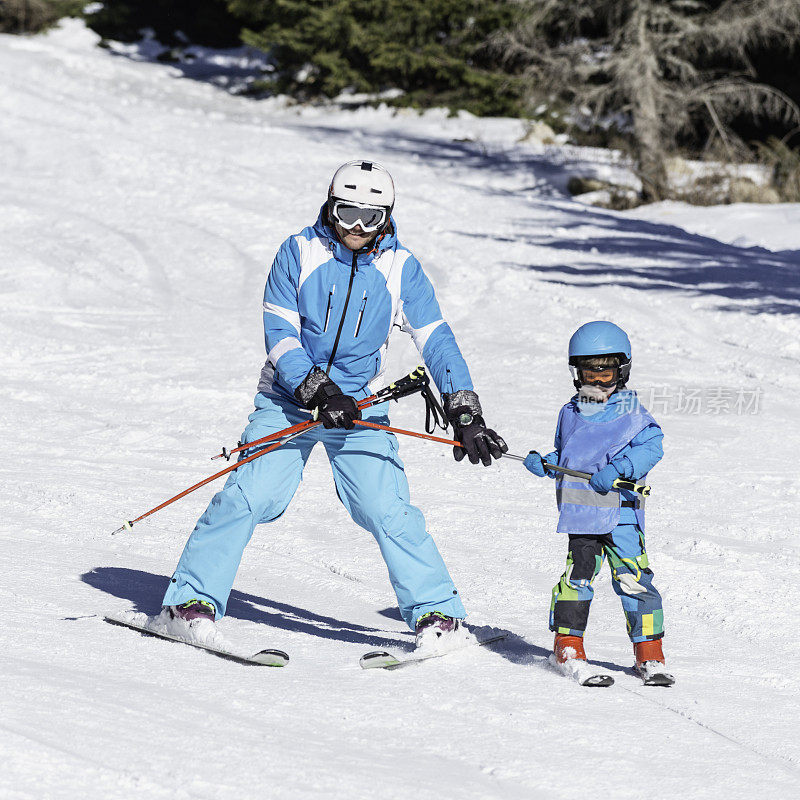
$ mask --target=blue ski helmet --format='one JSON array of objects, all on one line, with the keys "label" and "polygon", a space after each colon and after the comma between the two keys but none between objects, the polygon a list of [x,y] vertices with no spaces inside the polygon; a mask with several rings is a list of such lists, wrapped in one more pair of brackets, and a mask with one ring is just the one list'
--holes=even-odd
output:
[{"label": "blue ski helmet", "polygon": [[[570,339],[568,349],[568,362],[571,368],[579,366],[580,358],[605,355],[615,355],[620,356],[618,389],[626,384],[630,374],[632,352],[630,341],[626,333],[618,326],[608,321],[594,321],[585,324],[578,328]],[[573,369],[573,376],[576,388],[580,387],[577,372]]]}]

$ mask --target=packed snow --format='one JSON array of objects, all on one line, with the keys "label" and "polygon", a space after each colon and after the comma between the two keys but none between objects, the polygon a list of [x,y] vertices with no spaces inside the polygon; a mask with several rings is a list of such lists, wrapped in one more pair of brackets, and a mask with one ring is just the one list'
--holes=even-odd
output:
[{"label": "packed snow", "polygon": [[[282,101],[247,101],[172,68],[105,51],[79,22],[69,21],[43,38],[0,36],[0,304],[3,448],[0,550],[0,796],[10,798],[436,798],[723,798],[796,797],[800,791],[798,459],[797,397],[800,390],[800,206],[658,207],[617,214],[573,202],[564,191],[569,175],[620,167],[608,152],[522,141],[521,122],[374,109],[292,108]],[[335,167],[355,156],[378,159],[395,175],[399,235],[425,265],[469,364],[488,419],[517,454],[550,446],[558,409],[572,394],[565,343],[578,324],[610,318],[628,330],[634,345],[633,386],[664,428],[666,456],[651,475],[647,548],[665,604],[667,666],[678,682],[670,689],[644,687],[632,671],[632,652],[606,570],[599,579],[585,646],[590,660],[616,679],[611,689],[581,688],[548,665],[550,591],[563,570],[567,542],[555,533],[554,488],[509,459],[487,468],[455,463],[448,448],[408,438],[400,442],[414,502],[422,509],[470,613],[468,623],[509,633],[504,643],[465,650],[399,671],[361,670],[358,658],[371,649],[408,654],[414,638],[400,621],[378,548],[340,507],[323,451],[314,452],[296,499],[281,520],[257,530],[243,560],[221,635],[248,651],[279,647],[292,657],[285,669],[249,667],[104,623],[106,614],[155,614],[187,535],[217,487],[209,485],[119,535],[110,531],[217,469],[207,458],[236,442],[249,413],[264,355],[260,303],[267,270],[280,241],[314,220]],[[398,332],[387,374],[399,376],[419,363],[412,341]],[[421,430],[422,405],[413,398],[394,405],[394,423]]]}]

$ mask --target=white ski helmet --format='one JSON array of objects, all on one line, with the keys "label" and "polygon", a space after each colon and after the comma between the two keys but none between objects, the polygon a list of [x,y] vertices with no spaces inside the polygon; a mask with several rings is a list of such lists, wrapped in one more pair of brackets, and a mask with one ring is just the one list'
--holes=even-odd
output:
[{"label": "white ski helmet", "polygon": [[395,201],[395,192],[392,177],[382,165],[364,160],[355,160],[346,163],[337,169],[332,179],[329,191],[329,197],[365,204],[382,206],[391,210]]},{"label": "white ski helmet", "polygon": [[328,195],[328,215],[346,228],[354,227],[356,223],[350,224],[358,216],[344,217],[335,211],[344,204],[364,209],[383,209],[383,213],[374,225],[369,225],[366,217],[358,222],[367,230],[382,230],[388,225],[395,199],[395,192],[392,177],[382,165],[367,160],[354,160],[344,164],[337,169],[330,184]]}]

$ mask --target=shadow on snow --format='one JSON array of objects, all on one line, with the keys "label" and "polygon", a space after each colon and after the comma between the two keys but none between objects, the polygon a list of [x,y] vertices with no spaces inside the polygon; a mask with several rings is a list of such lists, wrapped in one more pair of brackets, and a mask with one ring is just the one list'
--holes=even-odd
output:
[{"label": "shadow on snow", "polygon": [[[411,633],[392,632],[388,635],[378,629],[344,621],[284,603],[233,590],[227,608],[227,616],[284,630],[371,647],[410,651],[414,644],[397,638]],[[115,567],[99,567],[81,575],[81,580],[104,593],[130,601],[135,611],[150,614],[158,613],[159,604],[169,582],[169,577],[132,569]],[[505,633],[509,638],[490,647],[493,652],[516,665],[536,665],[549,668],[547,660],[551,650],[531,643],[512,631],[493,628],[487,630],[487,634]],[[606,670],[634,674],[632,669],[608,662],[591,661]],[[387,608],[377,611],[380,615],[393,620],[402,620],[396,608]],[[474,631],[480,634],[480,628]]]},{"label": "shadow on snow", "polygon": [[[480,230],[453,230],[458,235],[497,243],[498,263],[538,273],[547,282],[585,287],[616,286],[721,299],[718,309],[773,314],[800,314],[800,250],[771,251],[761,247],[741,247],[688,231],[673,225],[637,219],[620,212],[599,209],[568,200],[566,185],[569,177],[592,166],[563,148],[547,148],[543,153],[485,148],[479,143],[397,133],[385,134],[362,131],[359,141],[368,148],[406,159],[413,158],[438,167],[459,166],[494,174],[530,174],[530,185],[504,189],[463,183],[465,191],[478,190],[483,194],[518,197],[520,212],[511,235],[498,235]],[[511,246],[528,244],[555,254],[549,263],[522,263],[503,260],[503,245]],[[341,126],[297,126],[298,130],[312,131],[320,138],[340,138],[352,135],[353,130]]]},{"label": "shadow on snow", "polygon": [[[552,653],[551,649],[532,644],[524,638],[510,631],[501,631],[509,635],[507,639],[491,646],[492,652],[496,653],[515,665],[535,665],[551,671],[555,675],[559,674],[558,670],[549,663],[549,658]],[[612,662],[593,659],[589,659],[587,663],[597,666],[599,671],[622,673],[630,676],[639,677],[633,668]]]},{"label": "shadow on snow", "polygon": [[[603,213],[565,202],[558,209],[567,218],[552,229],[538,224],[532,231],[530,221],[519,219],[516,227],[522,232],[513,236],[497,236],[458,230],[459,235],[471,238],[488,238],[500,244],[527,244],[565,255],[565,260],[546,263],[503,262],[510,267],[539,273],[547,282],[580,287],[618,286],[643,290],[680,293],[724,299],[718,309],[753,313],[800,314],[800,251],[772,252],[760,247],[741,248],[673,226],[635,219],[611,212]],[[579,230],[586,226],[603,229],[587,237]]]},{"label": "shadow on snow", "polygon": [[[387,632],[322,615],[299,607],[239,591],[232,590],[226,612],[226,616],[270,626],[277,629],[374,647],[398,646],[398,633],[391,632],[387,635],[375,635]],[[99,567],[81,575],[81,580],[93,587],[110,595],[131,601],[135,611],[150,614],[159,613],[161,600],[169,582],[169,577],[132,569],[113,567]],[[389,616],[387,609],[381,614]]]}]

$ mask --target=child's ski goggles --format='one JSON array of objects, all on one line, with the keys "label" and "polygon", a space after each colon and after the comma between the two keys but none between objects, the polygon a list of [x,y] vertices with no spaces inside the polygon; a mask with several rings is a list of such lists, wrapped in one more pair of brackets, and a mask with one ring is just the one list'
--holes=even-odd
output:
[{"label": "child's ski goggles", "polygon": [[367,233],[374,232],[382,228],[386,221],[387,211],[385,207],[362,204],[350,201],[336,200],[332,203],[330,210],[332,218],[343,228],[350,231],[358,225]]},{"label": "child's ski goggles", "polygon": [[597,369],[583,368],[569,366],[574,380],[578,380],[585,385],[591,385],[609,388],[616,385],[620,378],[620,372],[619,368],[615,366],[605,367]]}]

